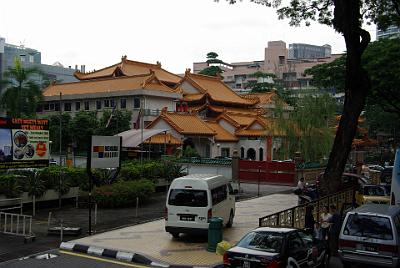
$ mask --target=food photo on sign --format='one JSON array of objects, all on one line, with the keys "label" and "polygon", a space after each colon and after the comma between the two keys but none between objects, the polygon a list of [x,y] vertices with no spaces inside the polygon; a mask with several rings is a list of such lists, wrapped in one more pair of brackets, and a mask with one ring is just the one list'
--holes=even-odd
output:
[{"label": "food photo on sign", "polygon": [[47,130],[12,130],[13,144],[13,160],[37,160],[47,158],[49,153],[48,150],[48,142],[49,134]]}]

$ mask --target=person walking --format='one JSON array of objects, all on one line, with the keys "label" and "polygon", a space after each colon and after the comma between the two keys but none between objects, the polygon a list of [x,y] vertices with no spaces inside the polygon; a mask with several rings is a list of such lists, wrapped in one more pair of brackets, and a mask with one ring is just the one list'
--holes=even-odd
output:
[{"label": "person walking", "polygon": [[320,222],[322,236],[323,240],[327,240],[328,238],[328,234],[330,226],[329,220],[332,215],[329,212],[329,208],[328,206],[324,206],[321,214],[320,215],[319,223]]},{"label": "person walking", "polygon": [[330,205],[330,210],[331,216],[328,221],[330,225],[329,232],[329,247],[331,254],[331,256],[337,256],[338,252],[338,244],[339,234],[341,226],[341,222],[340,215],[335,205]]}]

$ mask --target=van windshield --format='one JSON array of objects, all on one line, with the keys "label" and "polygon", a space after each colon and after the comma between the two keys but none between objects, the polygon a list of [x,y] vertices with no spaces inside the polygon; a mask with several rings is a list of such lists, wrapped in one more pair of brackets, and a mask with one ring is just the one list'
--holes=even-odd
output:
[{"label": "van windshield", "polygon": [[199,207],[207,207],[208,204],[207,199],[207,192],[204,190],[199,190],[179,189],[172,189],[169,196],[168,204],[171,205],[178,206]]},{"label": "van windshield", "polygon": [[392,229],[389,218],[376,216],[359,215],[355,214],[351,214],[348,218],[346,225],[343,231],[343,234],[346,235],[362,237],[372,238],[384,240],[392,240],[393,236]]}]

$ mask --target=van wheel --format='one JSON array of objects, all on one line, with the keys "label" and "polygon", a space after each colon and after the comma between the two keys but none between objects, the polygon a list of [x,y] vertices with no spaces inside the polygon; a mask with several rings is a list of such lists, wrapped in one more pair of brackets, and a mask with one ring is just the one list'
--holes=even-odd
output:
[{"label": "van wheel", "polygon": [[230,228],[231,227],[232,227],[234,215],[232,210],[231,210],[228,222],[227,221],[226,227]]},{"label": "van wheel", "polygon": [[179,233],[174,232],[170,232],[170,233],[173,237],[174,238],[179,238]]}]

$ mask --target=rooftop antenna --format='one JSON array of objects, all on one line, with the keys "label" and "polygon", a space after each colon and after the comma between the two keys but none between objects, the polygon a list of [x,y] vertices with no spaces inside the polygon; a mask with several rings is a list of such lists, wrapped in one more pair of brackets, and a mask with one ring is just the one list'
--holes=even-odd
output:
[{"label": "rooftop antenna", "polygon": [[19,42],[20,44],[20,46],[18,46],[22,49],[25,49],[25,43],[26,39],[24,39],[24,40]]}]

